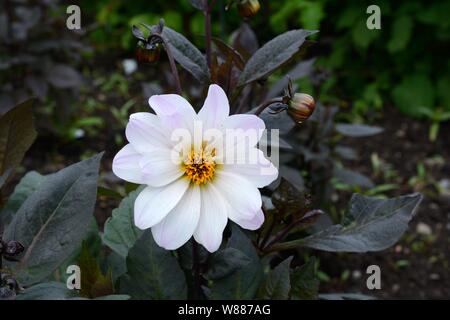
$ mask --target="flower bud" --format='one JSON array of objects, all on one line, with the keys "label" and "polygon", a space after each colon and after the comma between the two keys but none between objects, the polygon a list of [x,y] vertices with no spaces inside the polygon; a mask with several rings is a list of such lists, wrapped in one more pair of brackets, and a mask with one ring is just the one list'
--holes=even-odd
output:
[{"label": "flower bud", "polygon": [[313,97],[307,94],[303,93],[295,93],[291,99],[289,103],[288,113],[295,122],[301,123],[307,120],[312,114],[315,108],[315,102]]},{"label": "flower bud", "polygon": [[260,8],[260,4],[258,0],[239,0],[237,4],[237,8],[240,16],[244,18],[250,18],[254,16],[259,10]]},{"label": "flower bud", "polygon": [[158,43],[144,43],[143,41],[139,41],[138,44],[136,51],[136,58],[139,62],[144,63],[152,63],[158,61],[160,57],[161,45]]}]

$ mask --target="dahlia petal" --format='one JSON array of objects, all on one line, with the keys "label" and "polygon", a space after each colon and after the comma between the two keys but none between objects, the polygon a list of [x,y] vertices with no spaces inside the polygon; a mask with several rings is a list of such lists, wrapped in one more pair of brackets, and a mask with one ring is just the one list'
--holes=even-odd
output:
[{"label": "dahlia petal", "polygon": [[249,230],[256,230],[260,228],[264,222],[265,218],[262,210],[260,209],[254,214],[253,218],[249,219],[240,219],[238,215],[231,213],[234,211],[229,211],[229,216],[230,220],[231,220],[243,228]]},{"label": "dahlia petal", "polygon": [[166,134],[159,119],[154,114],[143,112],[131,114],[125,132],[127,139],[139,153],[143,153],[155,148],[168,148],[171,146],[169,138]]},{"label": "dahlia petal", "polygon": [[218,128],[224,120],[228,117],[230,110],[228,99],[225,93],[221,87],[215,84],[209,86],[208,94],[202,108],[198,114],[199,118],[203,123],[205,129],[212,128]]},{"label": "dahlia petal", "polygon": [[252,218],[255,212],[261,208],[262,204],[261,196],[259,190],[248,180],[238,175],[225,171],[221,171],[216,173],[214,184],[217,188],[228,204],[240,214],[241,219],[248,219]]},{"label": "dahlia petal", "polygon": [[215,188],[210,184],[201,189],[201,202],[200,217],[197,228],[194,233],[194,237],[197,242],[201,244],[210,252],[214,252],[218,250],[222,241],[223,232],[227,223],[227,210],[225,201]]},{"label": "dahlia petal", "polygon": [[177,113],[182,114],[194,116],[195,115],[195,111],[187,100],[183,97],[179,95],[175,94],[165,94],[163,95],[154,95],[149,98],[149,103],[151,107],[156,113],[159,116],[170,116]]},{"label": "dahlia petal", "polygon": [[174,209],[173,208],[163,220],[151,228],[154,239],[158,245],[168,250],[174,250],[180,247],[188,241],[192,236],[197,227],[200,215],[200,205],[201,201],[200,194],[200,188],[197,186],[187,190],[183,197]]},{"label": "dahlia petal", "polygon": [[131,144],[127,144],[117,153],[113,160],[112,166],[112,170],[115,175],[120,178],[127,181],[138,184],[142,184],[145,183],[145,179],[142,173],[139,163],[142,157],[142,155],[135,150]]},{"label": "dahlia petal", "polygon": [[140,193],[136,199],[134,207],[134,218],[135,224],[138,228],[143,230],[151,227],[157,224],[166,217],[169,212],[176,206],[186,191],[189,185],[189,181],[186,179],[180,179],[166,186],[157,188],[148,186]]},{"label": "dahlia petal", "polygon": [[259,137],[260,137],[265,129],[265,124],[263,120],[256,115],[246,114],[235,114],[237,115],[232,115],[226,118],[223,122],[223,127],[226,129],[240,129],[244,131],[251,130],[257,130]]},{"label": "dahlia petal", "polygon": [[181,177],[184,173],[181,169],[180,164],[176,162],[178,160],[172,157],[172,150],[166,149],[155,149],[155,150],[145,153],[142,157],[139,163],[142,169],[143,176],[145,177],[146,184],[155,187],[160,187],[168,184]]},{"label": "dahlia petal", "polygon": [[278,178],[278,171],[276,167],[266,158],[261,150],[254,148],[248,150],[249,157],[245,159],[242,158],[242,155],[237,158],[236,163],[230,163],[226,162],[223,167],[223,170],[235,174],[239,175],[245,178],[255,185],[258,189],[264,187],[268,185]]},{"label": "dahlia petal", "polygon": [[149,98],[149,103],[151,107],[156,113],[159,117],[165,126],[172,130],[180,128],[192,129],[193,121],[196,117],[196,112],[190,104],[186,99],[179,95],[173,94],[167,94],[163,95],[154,95]]}]

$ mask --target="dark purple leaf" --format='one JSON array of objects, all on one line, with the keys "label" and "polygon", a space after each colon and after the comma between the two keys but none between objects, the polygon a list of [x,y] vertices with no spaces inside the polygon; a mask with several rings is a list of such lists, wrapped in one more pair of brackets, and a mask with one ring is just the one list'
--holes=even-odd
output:
[{"label": "dark purple leaf", "polygon": [[143,40],[145,40],[144,34],[143,33],[139,28],[134,25],[132,27],[132,32],[134,36],[138,39]]},{"label": "dark purple leaf", "polygon": [[244,22],[239,29],[234,32],[231,36],[231,41],[233,49],[234,48],[247,60],[252,54],[258,50],[259,44],[256,35],[249,25]]},{"label": "dark purple leaf", "polygon": [[239,52],[224,42],[220,39],[216,38],[213,38],[213,41],[217,47],[222,53],[223,55],[227,56],[231,56],[232,59],[236,66],[242,71],[245,65],[243,58]]},{"label": "dark purple leaf", "polygon": [[25,153],[34,141],[36,137],[36,133],[33,122],[32,110],[33,98],[18,105],[10,110],[0,118],[0,143],[0,175],[2,175],[9,170],[12,170],[20,164]]},{"label": "dark purple leaf", "polygon": [[266,77],[293,57],[292,56],[298,52],[301,46],[305,41],[306,37],[315,33],[317,31],[301,30],[291,30],[276,37],[267,43],[257,51],[254,54],[247,63],[240,77],[239,82],[241,86],[260,79]]},{"label": "dark purple leaf", "polygon": [[383,128],[375,126],[371,126],[362,124],[350,124],[338,123],[335,127],[336,131],[343,135],[350,137],[363,137],[375,135],[381,133],[383,130]]},{"label": "dark purple leaf", "polygon": [[171,51],[174,58],[181,66],[192,74],[198,81],[203,82],[208,82],[210,78],[210,75],[206,60],[205,58],[198,48],[193,45],[190,41],[181,34],[165,26],[163,30],[161,35],[165,40]]}]

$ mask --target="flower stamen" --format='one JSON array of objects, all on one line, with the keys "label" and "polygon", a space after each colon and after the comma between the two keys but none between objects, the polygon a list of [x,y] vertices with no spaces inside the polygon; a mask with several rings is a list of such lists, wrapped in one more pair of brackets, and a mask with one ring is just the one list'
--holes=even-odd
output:
[{"label": "flower stamen", "polygon": [[192,182],[198,185],[202,184],[206,184],[207,182],[211,181],[214,176],[216,166],[215,159],[215,148],[210,152],[205,152],[204,147],[199,151],[191,150],[190,154],[186,158],[184,162],[183,167],[185,174]]}]

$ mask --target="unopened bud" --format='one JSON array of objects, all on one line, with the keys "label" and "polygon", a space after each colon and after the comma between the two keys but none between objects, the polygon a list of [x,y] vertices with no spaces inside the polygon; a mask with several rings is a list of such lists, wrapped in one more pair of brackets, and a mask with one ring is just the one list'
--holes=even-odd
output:
[{"label": "unopened bud", "polygon": [[311,116],[314,111],[315,107],[315,102],[313,97],[307,94],[303,93],[295,93],[291,99],[289,103],[288,113],[295,122],[300,123],[304,122]]},{"label": "unopened bud", "polygon": [[246,18],[250,18],[254,16],[259,10],[260,8],[260,4],[258,0],[239,0],[237,4],[237,8],[240,16]]},{"label": "unopened bud", "polygon": [[139,62],[144,63],[151,63],[156,62],[158,61],[160,57],[161,45],[158,43],[144,43],[143,41],[139,41],[138,44],[136,51],[136,58]]}]

